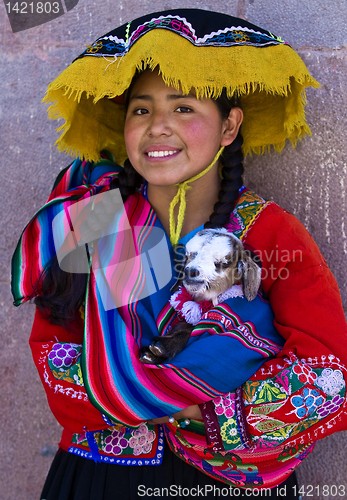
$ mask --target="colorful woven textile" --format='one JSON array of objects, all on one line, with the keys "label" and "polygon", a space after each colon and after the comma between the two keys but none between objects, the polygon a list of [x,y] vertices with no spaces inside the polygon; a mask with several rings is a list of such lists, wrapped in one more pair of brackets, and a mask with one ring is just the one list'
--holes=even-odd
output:
[{"label": "colorful woven textile", "polygon": [[[116,249],[122,264],[115,262],[116,252],[111,250],[113,257],[105,258],[108,263],[107,272],[91,273],[86,311],[86,325],[84,349],[84,378],[94,405],[104,413],[128,425],[135,425],[142,420],[171,414],[189,405],[206,401],[221,393],[237,387],[259,368],[265,359],[273,356],[278,352],[283,341],[273,328],[273,318],[269,305],[258,297],[251,303],[241,298],[231,299],[209,311],[208,320],[203,318],[195,327],[186,348],[169,363],[152,368],[140,363],[137,356],[139,346],[149,344],[158,330],[165,334],[176,317],[176,310],[167,305],[170,295],[170,288],[175,282],[174,277],[164,286],[146,298],[137,300],[136,296],[146,285],[149,276],[143,271],[140,259],[122,260],[124,254],[129,254],[134,243],[132,238],[127,241],[127,233],[119,227],[113,244],[107,243],[107,249]],[[135,244],[135,252],[138,256],[150,234],[151,227],[155,228],[160,224],[153,211],[142,196],[131,196],[125,206],[127,214],[131,214],[130,225],[142,229]],[[112,292],[114,302],[125,306],[106,310],[100,291],[102,278]],[[99,260],[103,251],[103,263],[106,255],[100,242],[93,258]],[[92,269],[97,267],[92,260]]]},{"label": "colorful woven textile", "polygon": [[[52,259],[57,255],[54,242],[52,222],[59,213],[66,211],[79,200],[88,200],[93,196],[108,190],[108,186],[114,175],[116,165],[104,158],[96,165],[78,160],[61,172],[54,185],[52,192],[47,201],[46,205],[35,214],[24,230],[18,243],[12,261],[12,292],[16,306],[34,297],[40,293],[41,278],[45,269],[50,266]],[[71,227],[66,227],[68,219],[64,218],[62,229],[67,235],[70,231]]]},{"label": "colorful woven textile", "polygon": [[[85,308],[85,337],[82,360],[84,382],[93,404],[112,419],[129,426],[135,426],[145,420],[171,414],[192,404],[204,402],[237,387],[247,380],[262,364],[264,360],[277,354],[283,341],[273,326],[273,316],[269,303],[258,295],[251,303],[241,297],[230,299],[212,309],[196,325],[186,348],[170,363],[153,367],[141,364],[137,355],[140,346],[150,344],[154,335],[166,333],[177,316],[176,311],[169,305],[170,289],[176,280],[174,275],[173,250],[160,222],[150,205],[142,195],[138,194],[128,198],[121,214],[113,220],[111,230],[94,245]],[[24,231],[13,260],[13,290],[16,305],[40,293],[40,279],[44,270],[59,251],[54,245],[54,224],[49,224],[59,213],[63,216],[59,228],[65,245],[71,249],[75,238],[79,237],[78,227],[71,228],[71,208],[78,198],[80,202],[107,190],[109,181],[117,174],[117,166],[111,175],[111,162],[94,166],[77,160],[58,182],[45,207],[41,209]],[[167,252],[168,280],[155,288],[149,288],[154,270],[158,278],[165,276],[165,247]],[[254,215],[265,202],[246,190],[241,194],[240,201],[251,197],[255,203]],[[74,186],[73,181],[91,181],[93,176],[99,176],[94,184]],[[40,260],[42,240],[50,242]],[[157,265],[146,267],[148,254]],[[157,244],[158,234],[165,240],[164,247]]]}]

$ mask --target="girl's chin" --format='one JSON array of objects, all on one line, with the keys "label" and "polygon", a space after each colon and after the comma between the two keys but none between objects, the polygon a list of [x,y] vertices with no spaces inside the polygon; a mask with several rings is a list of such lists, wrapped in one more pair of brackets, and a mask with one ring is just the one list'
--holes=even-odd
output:
[{"label": "girl's chin", "polygon": [[163,171],[163,175],[151,175],[145,176],[146,179],[149,185],[150,185],[158,187],[175,187],[175,188],[177,192],[177,184],[182,182],[187,179],[174,173],[172,175],[164,174],[164,172]]},{"label": "girl's chin", "polygon": [[172,182],[155,180],[156,181],[150,182],[152,181],[148,181],[148,186],[152,188],[159,189],[172,190],[174,195],[177,193],[177,184],[181,182],[182,181],[176,181]]},{"label": "girl's chin", "polygon": [[159,179],[148,179],[147,182],[149,186],[152,186],[156,188],[162,188],[173,189],[175,194],[176,194],[177,190],[177,185],[183,182],[188,179],[182,178],[176,178],[172,179],[167,179],[163,180]]}]

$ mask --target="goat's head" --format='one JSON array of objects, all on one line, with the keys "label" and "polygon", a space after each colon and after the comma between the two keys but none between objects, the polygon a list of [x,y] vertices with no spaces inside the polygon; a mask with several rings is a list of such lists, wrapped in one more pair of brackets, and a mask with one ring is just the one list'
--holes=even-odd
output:
[{"label": "goat's head", "polygon": [[205,229],[197,233],[186,245],[186,259],[183,274],[183,284],[195,301],[210,300],[215,303],[217,297],[238,282],[242,282],[244,295],[248,301],[255,299],[261,283],[261,268],[253,259],[249,252],[245,250],[239,239],[225,229]]}]

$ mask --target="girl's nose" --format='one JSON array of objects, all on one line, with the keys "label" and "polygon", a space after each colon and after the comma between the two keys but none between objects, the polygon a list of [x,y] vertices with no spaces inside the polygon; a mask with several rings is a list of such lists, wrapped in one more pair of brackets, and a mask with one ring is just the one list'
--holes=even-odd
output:
[{"label": "girl's nose", "polygon": [[171,135],[172,131],[169,118],[166,113],[162,112],[156,112],[152,114],[151,119],[148,128],[148,132],[150,136],[157,137],[164,135],[168,136]]}]

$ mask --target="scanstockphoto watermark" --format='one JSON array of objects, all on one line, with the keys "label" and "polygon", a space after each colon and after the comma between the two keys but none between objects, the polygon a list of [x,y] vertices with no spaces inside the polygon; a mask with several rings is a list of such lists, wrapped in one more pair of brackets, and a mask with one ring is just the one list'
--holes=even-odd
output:
[{"label": "scanstockphoto watermark", "polygon": [[74,8],[78,4],[79,0],[45,0],[41,1],[35,0],[24,1],[4,0],[6,10],[10,23],[13,34],[14,33],[29,29],[51,21],[61,16]]},{"label": "scanstockphoto watermark", "polygon": [[168,487],[155,488],[147,487],[144,485],[139,485],[137,491],[138,497],[151,497],[164,498],[168,497],[177,498],[202,498],[213,495],[215,498],[232,497],[239,498],[243,497],[250,498],[271,498],[273,496],[286,498],[288,488],[279,486],[272,490],[269,488],[249,489],[251,488],[242,489],[229,485],[215,486],[217,485],[208,485],[186,488],[179,485],[171,485]]}]

